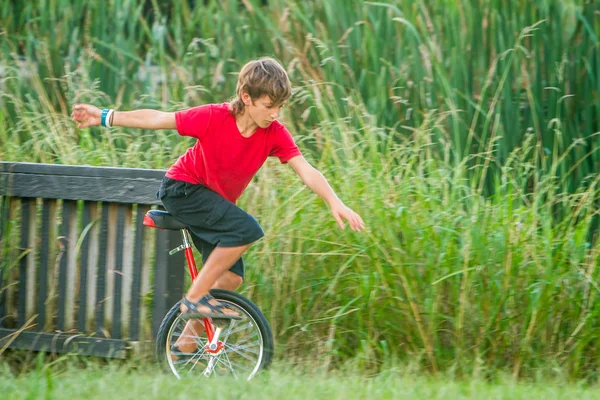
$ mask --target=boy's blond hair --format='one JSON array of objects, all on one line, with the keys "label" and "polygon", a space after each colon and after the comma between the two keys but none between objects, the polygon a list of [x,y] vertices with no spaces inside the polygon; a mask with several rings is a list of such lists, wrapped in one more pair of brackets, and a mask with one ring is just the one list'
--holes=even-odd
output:
[{"label": "boy's blond hair", "polygon": [[253,102],[264,95],[268,95],[273,103],[273,105],[280,105],[291,96],[291,85],[287,73],[277,61],[269,57],[264,57],[259,59],[251,61],[244,65],[239,74],[236,89],[236,97],[229,103],[229,110],[231,114],[235,116],[243,112],[245,106],[241,98],[243,92],[247,92],[250,96]]}]

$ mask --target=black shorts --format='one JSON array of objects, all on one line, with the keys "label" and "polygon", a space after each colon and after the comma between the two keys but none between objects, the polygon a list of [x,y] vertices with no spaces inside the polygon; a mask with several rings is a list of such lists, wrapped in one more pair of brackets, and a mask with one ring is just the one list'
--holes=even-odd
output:
[{"label": "black shorts", "polygon": [[[195,245],[202,255],[203,264],[215,247],[235,247],[251,244],[264,236],[263,231],[256,219],[220,195],[204,186],[176,180],[165,177],[157,194],[167,211],[176,219],[188,226]],[[244,278],[244,266],[243,261],[240,257],[229,270]]]}]

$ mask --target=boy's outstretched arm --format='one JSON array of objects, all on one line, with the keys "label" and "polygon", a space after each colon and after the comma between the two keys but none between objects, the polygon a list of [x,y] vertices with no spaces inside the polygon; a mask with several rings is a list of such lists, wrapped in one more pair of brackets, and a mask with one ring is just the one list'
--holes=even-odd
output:
[{"label": "boy's outstretched arm", "polygon": [[[115,111],[112,118],[111,126],[117,126],[133,128],[150,129],[176,129],[175,113],[148,109],[138,110],[125,112],[119,111]],[[84,128],[92,126],[99,126],[101,122],[101,109],[92,105],[84,104],[77,104],[72,107],[72,112],[71,116],[72,120],[78,123],[78,128]]]},{"label": "boy's outstretched arm", "polygon": [[355,231],[359,231],[363,229],[365,225],[362,219],[358,214],[348,207],[339,199],[322,174],[308,163],[303,156],[297,156],[292,158],[288,162],[290,165],[308,187],[327,202],[330,208],[332,214],[341,228],[345,228],[344,220],[348,221],[351,228]]}]

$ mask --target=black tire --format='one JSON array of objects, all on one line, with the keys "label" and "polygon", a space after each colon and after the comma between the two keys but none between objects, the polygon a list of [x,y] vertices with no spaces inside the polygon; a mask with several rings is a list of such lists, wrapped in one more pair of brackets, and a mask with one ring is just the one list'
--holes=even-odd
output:
[{"label": "black tire", "polygon": [[[274,352],[274,342],[272,332],[268,321],[258,307],[245,297],[237,293],[225,290],[217,289],[213,289],[210,293],[216,299],[223,302],[228,302],[237,307],[246,314],[258,328],[262,342],[262,354],[259,367],[252,373],[248,379],[252,378],[256,372],[266,369],[271,365]],[[159,328],[156,341],[156,354],[158,362],[167,370],[174,372],[169,364],[167,342],[172,327],[180,315],[180,302],[177,302],[169,311],[163,319]]]}]

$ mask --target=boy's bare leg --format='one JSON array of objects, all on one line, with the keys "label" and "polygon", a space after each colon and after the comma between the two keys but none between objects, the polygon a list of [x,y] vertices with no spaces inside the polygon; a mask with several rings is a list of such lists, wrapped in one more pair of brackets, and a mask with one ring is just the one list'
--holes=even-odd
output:
[{"label": "boy's bare leg", "polygon": [[[186,298],[192,302],[196,302],[209,293],[209,290],[214,286],[216,282],[242,255],[251,245],[245,245],[236,247],[217,247],[213,250],[204,264],[198,276],[194,281],[191,287],[186,294]],[[200,305],[196,308],[200,312],[211,312],[209,307]],[[180,310],[184,312],[188,309],[183,303]],[[226,313],[232,313],[232,311],[223,311]]]},{"label": "boy's bare leg", "polygon": [[[193,283],[186,296],[190,301],[195,302],[208,293],[208,288],[219,288],[234,291],[242,284],[242,277],[226,270],[232,266],[250,246],[250,245],[235,247],[216,247],[211,253],[204,265],[199,275]],[[201,319],[194,319],[187,322],[180,338],[175,343],[182,352],[189,352],[194,351],[196,345],[194,341],[188,339],[199,335],[203,330],[203,324]],[[198,307],[200,311],[208,310],[208,307]],[[183,312],[186,307],[182,306]]]},{"label": "boy's bare leg", "polygon": [[[177,340],[175,344],[182,352],[189,353],[194,351],[197,344],[194,340],[194,338],[202,333],[204,329],[203,321],[199,319],[192,319],[187,322],[181,335]],[[227,270],[217,281],[213,287],[213,289],[223,289],[231,291],[237,290],[244,280],[238,275]]]}]

